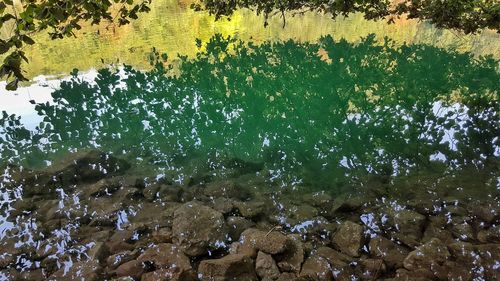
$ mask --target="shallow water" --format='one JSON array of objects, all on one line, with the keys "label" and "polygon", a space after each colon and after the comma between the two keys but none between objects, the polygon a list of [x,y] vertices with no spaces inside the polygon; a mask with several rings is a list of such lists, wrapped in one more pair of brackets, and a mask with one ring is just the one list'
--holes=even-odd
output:
[{"label": "shallow water", "polygon": [[[108,280],[129,275],[136,280],[210,280],[210,260],[228,255],[243,272],[225,272],[225,279],[259,280],[308,276],[315,280],[401,278],[412,276],[442,280],[493,280],[499,264],[500,174],[497,167],[500,150],[499,97],[498,36],[490,33],[460,38],[461,50],[452,50],[456,38],[425,25],[408,22],[387,28],[384,23],[329,22],[322,16],[309,15],[292,20],[280,33],[279,18],[265,31],[247,11],[239,12],[231,22],[219,22],[208,28],[202,24],[184,36],[177,35],[193,22],[210,22],[210,17],[180,7],[157,3],[151,15],[126,28],[97,38],[90,28],[75,43],[86,50],[69,51],[65,41],[39,44],[43,48],[31,50],[33,62],[40,55],[45,61],[30,68],[30,76],[67,73],[76,66],[85,72],[73,71],[68,77],[39,83],[19,90],[18,100],[2,92],[0,108],[9,110],[0,117],[0,194],[0,280]],[[99,70],[98,56],[105,56],[104,63],[119,60],[132,65],[113,65]],[[60,55],[46,55],[50,43],[62,54],[73,54],[86,60]],[[268,254],[276,269],[258,269]],[[242,258],[248,254],[248,236],[259,255]],[[176,20],[157,24],[166,12]],[[163,43],[171,35],[177,44]],[[172,57],[171,50],[187,56]],[[61,56],[71,59],[60,64]],[[167,250],[176,255],[160,255]],[[493,57],[477,56],[489,52]],[[150,253],[157,247],[161,254]]]}]

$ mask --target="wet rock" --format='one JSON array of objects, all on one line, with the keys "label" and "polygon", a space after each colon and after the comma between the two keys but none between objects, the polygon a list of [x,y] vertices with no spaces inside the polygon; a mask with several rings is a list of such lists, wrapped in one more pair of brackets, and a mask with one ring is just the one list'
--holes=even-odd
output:
[{"label": "wet rock", "polygon": [[324,258],[316,256],[312,256],[307,258],[304,263],[301,271],[299,276],[309,278],[305,280],[324,281],[333,281],[334,279],[333,274],[330,268],[328,261]]},{"label": "wet rock", "polygon": [[442,265],[450,257],[450,253],[447,247],[443,244],[441,240],[434,238],[428,242],[418,247],[414,251],[410,252],[403,262],[404,267],[409,270],[424,269],[431,269],[436,266]]},{"label": "wet rock", "polygon": [[266,280],[275,280],[280,276],[280,272],[276,263],[272,256],[259,251],[255,262],[255,269],[257,274],[261,279]]},{"label": "wet rock", "polygon": [[321,247],[317,249],[316,255],[323,258],[327,260],[330,265],[335,269],[339,270],[346,266],[351,262],[352,258],[349,256],[328,247]]},{"label": "wet rock", "polygon": [[296,281],[296,277],[297,277],[295,273],[285,272],[283,272],[279,277],[277,280],[278,281]]},{"label": "wet rock", "polygon": [[258,280],[254,267],[253,260],[247,256],[235,254],[237,255],[228,255],[220,259],[204,260],[200,263],[198,270],[199,274],[198,275],[202,281],[223,281],[227,280],[256,281]]},{"label": "wet rock", "polygon": [[178,186],[165,185],[161,185],[157,191],[156,195],[158,199],[159,199],[166,202],[180,202],[183,190]]},{"label": "wet rock", "polygon": [[215,198],[231,198],[241,200],[246,200],[250,197],[250,193],[246,189],[232,181],[219,181],[215,182],[212,182],[208,184],[204,190],[204,194],[210,197]]},{"label": "wet rock", "polygon": [[180,274],[184,272],[188,272],[192,269],[189,258],[184,254],[178,246],[171,244],[164,243],[150,247],[140,255],[136,260],[140,262],[156,269],[175,269],[174,273],[175,272]]},{"label": "wet rock", "polygon": [[255,224],[255,223],[242,217],[231,216],[226,219],[226,225],[227,223],[229,233],[229,237],[234,241],[238,240],[241,235],[242,232],[256,225]]},{"label": "wet rock", "polygon": [[132,250],[136,247],[134,247],[132,238],[134,234],[133,230],[128,229],[126,230],[121,230],[117,231],[112,235],[107,243],[107,246],[111,254],[117,253],[129,250]]},{"label": "wet rock", "polygon": [[479,257],[473,244],[466,242],[458,241],[447,245],[448,249],[454,260],[463,264],[469,264],[478,263],[479,261],[478,259]]},{"label": "wet rock", "polygon": [[74,263],[68,268],[63,267],[54,273],[49,277],[49,280],[54,281],[70,281],[77,280],[94,281],[98,281],[102,279],[99,276],[102,271],[102,269],[97,261],[89,260],[87,261],[83,261]]},{"label": "wet rock", "polygon": [[500,225],[494,225],[496,226],[492,226],[489,228],[478,231],[477,236],[477,240],[482,243],[500,243]]},{"label": "wet rock", "polygon": [[146,200],[152,201],[158,198],[158,191],[160,187],[160,185],[156,184],[150,184],[143,189],[143,194]]},{"label": "wet rock", "polygon": [[486,280],[495,280],[495,278],[498,278],[498,273],[500,257],[500,244],[483,244],[479,245],[476,245],[477,252],[481,258],[481,264],[485,270],[485,274]]},{"label": "wet rock", "polygon": [[130,164],[123,160],[99,151],[94,150],[89,152],[79,152],[69,156],[65,161],[52,167],[48,172],[51,178],[55,179],[57,182],[65,184],[73,184],[81,182],[95,182],[105,177],[109,177],[115,175],[119,175],[130,168]]},{"label": "wet rock", "polygon": [[92,243],[92,247],[87,251],[87,255],[89,259],[93,260],[97,260],[100,261],[104,260],[107,255],[108,257],[108,253],[109,251],[107,247],[104,242],[90,242]]},{"label": "wet rock", "polygon": [[454,237],[462,241],[471,241],[475,240],[475,233],[473,228],[471,224],[463,217],[452,218],[451,228],[451,232]]},{"label": "wet rock", "polygon": [[111,195],[119,189],[120,189],[121,185],[121,184],[118,178],[112,178],[110,179],[102,179],[94,183],[84,186],[82,192],[82,198],[95,197],[109,196]]},{"label": "wet rock", "polygon": [[419,241],[422,236],[425,224],[426,218],[422,215],[414,211],[404,209],[402,210],[398,210],[390,209],[388,212],[388,217],[389,219],[388,224],[396,228],[390,232],[391,236],[411,247],[414,247],[420,244]]},{"label": "wet rock", "polygon": [[405,248],[386,238],[381,236],[376,237],[371,239],[369,243],[369,251],[371,256],[383,259],[386,264],[389,268],[399,268],[403,266],[403,262],[404,258],[408,255],[409,251]]},{"label": "wet rock", "polygon": [[350,221],[345,221],[339,228],[337,232],[333,235],[332,241],[337,247],[342,252],[351,256],[356,257],[360,256],[359,250],[362,246],[364,242],[363,228],[361,225],[354,223]]},{"label": "wet rock", "polygon": [[332,197],[328,194],[323,191],[321,192],[317,192],[309,194],[304,195],[302,199],[306,203],[310,205],[324,210],[328,207],[330,207],[333,201]]},{"label": "wet rock", "polygon": [[293,243],[290,238],[278,231],[265,232],[254,228],[251,228],[246,230],[241,234],[240,241],[241,244],[250,246],[265,253],[273,255],[283,253]]},{"label": "wet rock", "polygon": [[143,265],[140,261],[136,260],[132,260],[122,264],[117,268],[115,272],[118,277],[124,277],[129,276],[137,280],[141,277],[145,270],[144,266]]},{"label": "wet rock", "polygon": [[107,266],[112,270],[116,269],[117,267],[126,262],[133,260],[137,257],[137,253],[134,251],[135,252],[129,251],[124,251],[107,257],[106,262]]},{"label": "wet rock", "polygon": [[170,228],[168,228],[164,227],[166,228],[161,228],[157,230],[152,232],[151,236],[153,241],[157,243],[172,243],[173,235],[172,229]]},{"label": "wet rock", "polygon": [[379,259],[361,259],[359,262],[361,266],[362,270],[362,275],[361,275],[364,280],[376,280],[382,275],[386,272],[386,266],[383,260]]},{"label": "wet rock", "polygon": [[235,201],[234,204],[237,209],[242,216],[249,219],[255,218],[261,215],[262,215],[266,212],[265,203],[261,201],[246,201],[248,202]]},{"label": "wet rock", "polygon": [[192,271],[181,271],[177,268],[164,268],[153,271],[146,273],[142,275],[141,281],[196,281],[198,280],[195,275]]},{"label": "wet rock", "polygon": [[452,234],[447,228],[447,223],[446,219],[442,216],[437,216],[433,217],[429,217],[430,221],[425,230],[422,238],[420,242],[425,243],[429,241],[434,238],[438,238],[446,244],[452,243],[455,241]]},{"label": "wet rock", "polygon": [[304,260],[304,251],[302,243],[299,237],[288,236],[290,239],[290,243],[282,254],[276,255],[276,259],[278,262],[278,266],[281,271],[287,272],[291,272],[300,273],[301,266]]},{"label": "wet rock", "polygon": [[286,214],[287,218],[294,220],[297,222],[306,221],[304,220],[309,220],[316,217],[318,214],[318,210],[315,208],[309,205],[304,204],[302,205],[294,206],[290,206],[286,208]]},{"label": "wet rock", "polygon": [[247,256],[253,259],[255,259],[257,255],[258,250],[252,245],[248,244],[243,244],[239,242],[235,242],[230,245],[229,253],[232,254],[239,254]]},{"label": "wet rock", "polygon": [[472,210],[472,214],[480,220],[488,224],[491,224],[498,221],[500,218],[500,207],[498,203],[499,202],[492,201],[494,202],[479,202],[472,204],[469,207],[470,210]]},{"label": "wet rock", "polygon": [[33,270],[27,270],[19,273],[19,275],[18,279],[10,279],[13,280],[34,281],[45,280],[47,280],[48,277],[46,273],[43,269],[35,269]]},{"label": "wet rock", "polygon": [[228,214],[234,211],[234,207],[235,209],[233,201],[231,199],[223,198],[216,198],[211,202],[210,206],[217,211],[218,211],[224,214]]},{"label": "wet rock", "polygon": [[433,281],[435,278],[433,276],[429,276],[429,273],[426,271],[409,271],[405,269],[398,269],[396,272],[396,276],[393,278],[387,280],[394,281]]},{"label": "wet rock", "polygon": [[173,232],[174,242],[179,245],[186,254],[190,256],[197,256],[205,254],[210,249],[216,249],[216,243],[224,243],[227,233],[225,221],[221,213],[195,202],[190,202],[182,205],[182,206],[175,210],[172,230]]}]

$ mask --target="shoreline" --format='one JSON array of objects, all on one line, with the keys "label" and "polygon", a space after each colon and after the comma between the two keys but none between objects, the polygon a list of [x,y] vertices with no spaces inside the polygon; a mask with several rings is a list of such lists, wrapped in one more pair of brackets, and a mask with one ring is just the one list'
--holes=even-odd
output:
[{"label": "shoreline", "polygon": [[178,186],[164,179],[150,181],[127,174],[130,165],[125,161],[97,151],[92,151],[69,158],[57,165],[39,172],[12,169],[2,175],[4,194],[10,194],[12,198],[3,202],[3,221],[0,242],[4,252],[0,257],[0,276],[9,280],[329,280],[494,280],[500,261],[500,203],[494,194],[475,200],[465,191],[458,188],[441,189],[425,185],[418,188],[404,187],[391,198],[385,196],[383,187],[361,187],[362,193],[333,196],[327,192],[285,188],[270,189],[259,177],[250,173],[237,178],[217,180],[191,186]]}]

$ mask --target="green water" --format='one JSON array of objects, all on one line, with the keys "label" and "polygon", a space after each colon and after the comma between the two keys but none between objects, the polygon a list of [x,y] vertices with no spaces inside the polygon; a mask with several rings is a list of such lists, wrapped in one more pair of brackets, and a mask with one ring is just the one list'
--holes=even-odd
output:
[{"label": "green water", "polygon": [[324,37],[318,43],[278,42],[255,45],[217,35],[201,45],[195,58],[181,57],[180,69],[173,69],[167,57],[157,52],[150,55],[154,69],[149,72],[140,72],[129,66],[116,70],[102,69],[93,84],[75,76],[52,93],[54,104],[37,104],[36,111],[44,119],[34,132],[7,125],[16,118],[6,115],[0,121],[3,137],[1,154],[4,161],[23,164],[29,167],[43,167],[67,152],[85,149],[99,149],[127,159],[143,170],[189,185],[200,183],[208,177],[231,177],[239,173],[264,173],[267,180],[280,186],[298,185],[330,190],[361,181],[371,175],[382,177],[403,176],[425,173],[455,173],[468,169],[493,171],[485,180],[494,190],[496,183],[499,147],[498,89],[500,77],[497,61],[425,45],[397,45],[391,41],[369,36],[356,43]]},{"label": "green water", "polygon": [[[118,275],[108,262],[129,251],[132,260],[159,241],[181,245],[185,234],[205,233],[212,221],[196,221],[198,215],[176,219],[190,228],[172,235],[179,206],[204,205],[204,210],[221,218],[220,240],[208,241],[196,257],[185,258],[196,274],[199,261],[228,255],[239,235],[229,230],[235,220],[264,232],[280,231],[303,242],[302,258],[311,258],[319,248],[343,251],[341,242],[334,242],[340,223],[349,221],[361,228],[367,242],[360,246],[361,258],[349,256],[345,271],[368,280],[358,265],[366,258],[380,259],[367,245],[376,236],[386,237],[408,252],[438,236],[451,249],[458,240],[482,249],[498,248],[500,181],[500,78],[499,65],[500,35],[489,31],[467,37],[411,21],[400,21],[395,25],[362,21],[360,16],[334,22],[324,15],[308,14],[289,19],[284,29],[280,18],[273,18],[268,29],[262,28],[262,19],[247,11],[238,11],[231,21],[214,22],[210,16],[189,10],[184,2],[154,1],[152,13],[121,29],[110,26],[86,27],[72,40],[50,41],[38,34],[36,47],[26,51],[31,62],[27,69],[29,76],[67,76],[55,87],[34,84],[20,89],[16,94],[0,92],[0,108],[7,108],[0,117],[0,280],[25,280],[31,273],[31,280],[56,280],[70,271],[78,276],[95,273],[94,280],[111,280]],[[498,262],[480,252],[459,266],[482,281],[496,274]],[[144,275],[160,271],[152,264],[143,263]],[[378,277],[391,278],[398,274],[393,267]]]}]

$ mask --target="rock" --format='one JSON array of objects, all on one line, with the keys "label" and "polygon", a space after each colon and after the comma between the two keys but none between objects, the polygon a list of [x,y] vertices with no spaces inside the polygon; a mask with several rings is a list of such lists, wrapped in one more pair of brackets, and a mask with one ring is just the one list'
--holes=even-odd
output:
[{"label": "rock", "polygon": [[105,177],[109,177],[115,175],[119,175],[130,168],[130,164],[123,160],[99,151],[94,150],[89,152],[79,152],[69,156],[64,162],[56,164],[48,170],[50,177],[60,184],[68,185],[69,184],[75,184],[81,182],[95,182]]},{"label": "rock", "polygon": [[231,216],[226,219],[226,223],[228,227],[229,237],[234,241],[238,240],[241,235],[241,233],[247,229],[252,227],[255,226],[255,223],[242,217]]},{"label": "rock", "polygon": [[354,223],[350,221],[345,221],[340,227],[337,232],[333,235],[332,241],[338,248],[342,252],[351,256],[356,257],[360,256],[359,250],[364,243],[364,239],[363,228],[361,225]]},{"label": "rock", "polygon": [[390,232],[391,236],[405,244],[411,247],[414,247],[418,245],[423,233],[426,217],[414,211],[409,210],[405,209],[401,210],[396,210],[390,209],[388,212],[388,224],[396,228]]},{"label": "rock", "polygon": [[442,216],[434,216],[429,218],[430,220],[429,224],[426,227],[421,240],[422,243],[425,243],[429,241],[434,238],[440,239],[443,243],[447,244],[455,242],[455,241],[451,233],[447,229],[446,224],[447,226],[446,219]]},{"label": "rock", "polygon": [[228,255],[220,259],[204,260],[200,263],[198,270],[199,274],[198,275],[202,281],[224,281],[228,280],[241,281],[256,281],[258,280],[252,259],[247,256],[235,254],[236,255]]},{"label": "rock", "polygon": [[328,247],[321,247],[317,250],[316,255],[323,258],[327,260],[329,264],[333,267],[333,269],[339,270],[346,266],[351,262],[352,258],[333,249]]},{"label": "rock", "polygon": [[290,238],[278,231],[267,232],[259,230],[254,228],[246,229],[241,235],[240,240],[241,245],[248,245],[252,247],[265,253],[273,255],[283,253],[287,248],[291,246],[292,242]]},{"label": "rock", "polygon": [[253,245],[247,244],[243,244],[239,242],[235,242],[230,245],[229,253],[232,254],[241,254],[249,257],[253,259],[255,259],[257,255],[257,250]]},{"label": "rock", "polygon": [[265,203],[261,201],[249,201],[247,202],[235,201],[234,204],[237,209],[242,216],[249,219],[255,218],[265,213]]},{"label": "rock", "polygon": [[485,280],[497,280],[498,276],[499,263],[500,259],[500,244],[482,244],[480,245],[476,245],[477,252],[481,258],[481,264],[485,271]]},{"label": "rock", "polygon": [[128,276],[132,277],[137,280],[141,277],[145,270],[144,266],[143,265],[140,261],[136,260],[132,260],[122,264],[117,268],[115,272],[118,277],[124,277]]},{"label": "rock", "polygon": [[242,200],[246,200],[250,197],[250,193],[245,189],[232,181],[219,181],[215,182],[210,182],[204,190],[204,194],[210,197],[215,198],[230,198]]},{"label": "rock", "polygon": [[152,201],[158,198],[158,191],[160,187],[160,185],[156,184],[150,184],[146,186],[145,186],[142,192],[146,200]]},{"label": "rock", "polygon": [[396,277],[388,280],[395,281],[433,281],[435,277],[431,276],[428,276],[428,272],[413,271],[409,271],[405,269],[401,268],[396,271]]},{"label": "rock", "polygon": [[109,196],[111,195],[119,189],[120,189],[121,185],[121,184],[118,178],[113,178],[109,179],[105,178],[98,181],[94,183],[84,186],[82,192],[82,198],[95,197]]},{"label": "rock", "polygon": [[172,229],[170,228],[161,228],[157,230],[152,232],[151,237],[152,235],[152,240],[157,243],[172,243],[173,236]]},{"label": "rock", "polygon": [[278,266],[281,271],[300,273],[301,266],[304,260],[304,251],[302,243],[297,237],[288,236],[291,242],[289,246],[287,246],[284,252],[276,256],[276,260],[278,261]]},{"label": "rock", "polygon": [[409,251],[405,248],[397,244],[386,238],[381,236],[376,237],[371,239],[369,243],[369,251],[371,256],[383,259],[386,265],[390,268],[400,268],[403,266],[403,262],[404,258],[408,255]]},{"label": "rock", "polygon": [[380,259],[361,259],[360,262],[362,270],[362,278],[365,280],[376,280],[382,275],[386,272],[386,267],[384,261]]},{"label": "rock", "polygon": [[216,198],[211,202],[210,206],[217,211],[218,211],[224,214],[228,214],[233,212],[235,207],[233,201],[230,199],[224,198],[220,197],[222,198]]},{"label": "rock", "polygon": [[300,222],[314,218],[318,215],[318,210],[315,208],[309,205],[303,204],[304,205],[292,206],[288,207],[290,208],[286,208],[287,217],[290,219],[297,220],[295,221]]},{"label": "rock", "polygon": [[432,270],[434,266],[442,265],[450,257],[450,253],[445,245],[439,239],[435,238],[428,242],[418,247],[414,251],[410,252],[403,262],[404,267],[409,270],[424,269],[428,269]]},{"label": "rock", "polygon": [[49,280],[54,281],[69,281],[78,280],[93,281],[97,281],[101,280],[100,275],[102,269],[99,265],[98,261],[90,260],[84,261],[74,263],[68,268],[63,267],[54,273],[49,277]]},{"label": "rock", "polygon": [[280,272],[276,263],[272,256],[259,251],[256,260],[255,269],[257,274],[261,279],[270,280],[275,280],[280,276]]},{"label": "rock", "polygon": [[146,273],[142,275],[141,281],[196,281],[198,280],[195,275],[192,271],[181,271],[177,268],[164,268],[153,271]]},{"label": "rock", "polygon": [[447,246],[450,253],[454,260],[460,263],[465,264],[469,264],[478,263],[480,262],[480,258],[478,254],[476,252],[475,246],[470,243],[466,242],[459,241],[450,244]]},{"label": "rock", "polygon": [[285,272],[283,272],[276,281],[295,281],[297,276],[296,275],[295,273]]},{"label": "rock", "polygon": [[312,256],[307,258],[304,263],[301,271],[299,276],[309,278],[305,280],[324,281],[333,281],[334,277],[329,265],[328,261],[324,258],[316,256]]},{"label": "rock", "polygon": [[112,255],[108,256],[106,260],[106,263],[109,268],[113,270],[117,268],[120,265],[124,263],[132,260],[136,258],[137,256],[136,252],[129,251],[125,251]]},{"label": "rock", "polygon": [[173,232],[174,242],[179,245],[186,254],[190,256],[197,256],[205,254],[208,250],[217,248],[215,244],[224,242],[226,238],[227,232],[225,221],[221,213],[195,202],[190,202],[182,205],[182,206],[175,210],[172,230]]},{"label": "rock", "polygon": [[495,243],[499,244],[500,242],[500,225],[494,225],[496,226],[492,226],[489,228],[478,231],[477,236],[478,241],[482,243]]},{"label": "rock", "polygon": [[454,237],[462,241],[471,241],[475,240],[475,235],[474,230],[472,226],[466,219],[467,218],[459,217],[455,217],[457,218],[453,218],[453,221],[451,225],[451,232]]},{"label": "rock", "polygon": [[190,262],[189,258],[184,254],[178,246],[172,244],[162,243],[149,248],[140,255],[137,259],[138,261],[151,266],[156,269],[169,269],[174,270],[173,272],[181,273],[191,271],[192,268]]}]

